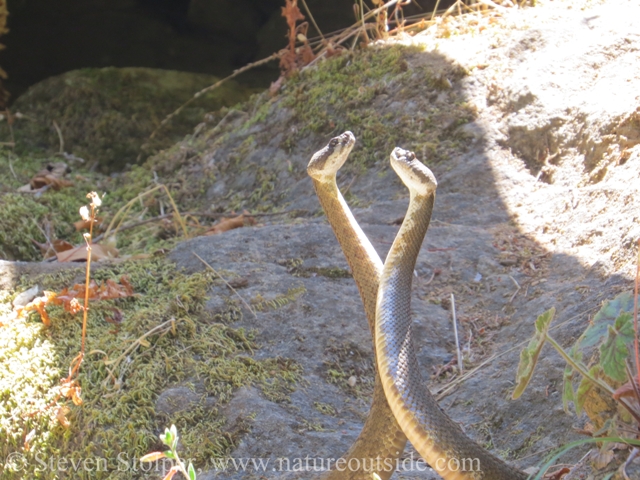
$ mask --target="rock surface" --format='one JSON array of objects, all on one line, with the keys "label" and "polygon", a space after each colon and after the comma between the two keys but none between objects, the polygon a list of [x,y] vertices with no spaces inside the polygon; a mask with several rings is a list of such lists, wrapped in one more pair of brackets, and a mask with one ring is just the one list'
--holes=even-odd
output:
[{"label": "rock surface", "polygon": [[[554,338],[569,347],[584,330],[602,301],[631,288],[638,212],[637,178],[640,167],[639,35],[634,32],[633,19],[640,17],[640,7],[624,0],[581,8],[574,2],[550,2],[539,8],[501,12],[497,27],[445,40],[433,35],[440,28],[454,28],[456,24],[443,24],[400,42],[427,46],[424,52],[409,51],[404,71],[422,75],[421,64],[435,65],[447,80],[460,64],[469,74],[425,95],[392,78],[370,101],[393,121],[407,111],[422,123],[424,111],[435,104],[448,111],[461,103],[472,105],[476,119],[463,123],[438,117],[443,138],[464,139],[448,148],[446,161],[430,162],[427,145],[418,155],[434,170],[439,186],[432,223],[416,265],[412,303],[420,366],[443,407],[476,441],[522,468],[536,467],[550,450],[579,438],[572,428],[583,428],[586,419],[565,415],[561,402],[564,362],[556,353],[545,349],[531,384],[519,401],[510,401],[519,353],[533,334],[535,317],[555,305]],[[196,253],[236,288],[234,292],[221,284],[211,288],[207,309],[213,316],[233,305],[243,312],[229,321],[229,327],[254,330],[259,347],[253,357],[296,362],[303,369],[294,390],[272,399],[250,384],[235,390],[229,401],[216,403],[225,416],[227,431],[244,431],[223,470],[209,467],[197,478],[309,478],[300,468],[308,459],[338,458],[357,436],[368,411],[374,374],[371,339],[357,291],[334,235],[322,216],[311,183],[304,171],[308,159],[335,134],[309,134],[293,145],[285,143],[298,129],[294,109],[268,99],[262,120],[251,123],[261,105],[226,112],[217,124],[204,123],[175,150],[199,148],[182,168],[196,176],[213,170],[216,179],[198,201],[218,209],[275,207],[296,210],[288,217],[258,217],[262,224],[181,242],[168,257],[189,273],[207,270]],[[388,166],[386,151],[368,151],[366,168],[345,169],[337,178],[357,217],[382,259],[386,255],[408,203],[407,193]],[[467,375],[448,386],[455,369],[456,348],[451,325],[453,293]],[[155,409],[170,411],[182,399],[185,409],[195,397],[175,385],[160,395]],[[439,478],[434,473],[415,470],[416,453],[408,448],[406,472],[401,468],[394,478]],[[569,452],[566,461],[577,461],[587,450]],[[431,126],[419,124],[421,135],[428,135]],[[157,405],[169,397],[172,405]],[[249,466],[232,463],[247,459]],[[397,138],[409,138],[405,130]]]}]

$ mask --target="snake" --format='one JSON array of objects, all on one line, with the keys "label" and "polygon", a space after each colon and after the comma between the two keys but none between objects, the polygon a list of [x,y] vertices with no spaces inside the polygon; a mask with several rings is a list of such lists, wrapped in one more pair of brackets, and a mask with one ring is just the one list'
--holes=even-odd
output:
[{"label": "snake", "polygon": [[[355,136],[348,131],[330,140],[326,147],[314,154],[307,168],[319,200],[331,227],[343,251],[361,297],[371,334],[374,335],[376,304],[378,286],[383,269],[383,264],[375,249],[355,219],[338,188],[336,181],[337,172],[347,159],[355,143]],[[341,471],[337,469],[331,470],[326,477],[327,480],[371,480],[371,470],[375,471],[382,480],[388,480],[394,472],[396,463],[404,451],[407,439],[397,422],[387,402],[380,378],[376,375],[373,392],[373,399],[368,416],[359,435],[343,458],[347,461],[347,468]],[[375,459],[378,469],[361,463],[368,459]]]},{"label": "snake", "polygon": [[[323,209],[346,258],[361,297],[373,339],[376,374],[372,405],[361,433],[343,458],[348,466],[353,458],[361,468],[330,471],[325,478],[333,480],[371,479],[374,471],[384,480],[391,477],[408,439],[427,463],[445,480],[525,480],[529,475],[514,468],[467,437],[460,426],[442,410],[422,379],[415,351],[410,310],[412,278],[418,255],[429,225],[434,204],[437,182],[432,172],[409,151],[395,147],[390,157],[392,167],[409,190],[409,207],[399,231],[383,264],[371,243],[359,226],[337,186],[336,175],[355,145],[355,136],[348,131],[334,138],[312,157],[307,169]],[[377,459],[365,466],[364,459]]]}]

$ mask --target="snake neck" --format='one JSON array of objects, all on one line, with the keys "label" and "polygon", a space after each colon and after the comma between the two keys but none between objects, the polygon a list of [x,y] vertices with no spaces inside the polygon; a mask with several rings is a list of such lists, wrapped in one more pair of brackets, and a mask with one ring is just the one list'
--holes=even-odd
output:
[{"label": "snake neck", "polygon": [[314,186],[318,197],[328,220],[343,251],[361,296],[369,325],[372,335],[375,319],[375,305],[379,281],[383,266],[379,256],[361,228],[355,219],[338,188],[334,177],[328,177],[322,180],[313,179]]},{"label": "snake neck", "polygon": [[[319,180],[314,178],[313,183],[322,207],[346,257],[361,297],[372,335],[375,318],[375,307],[379,281],[383,266],[377,253],[355,220],[337,186],[334,176],[326,176]],[[395,466],[405,447],[406,437],[398,425],[387,403],[379,377],[376,375],[372,407],[360,435],[344,457],[349,464],[354,460],[358,462],[367,460],[369,467],[372,460],[382,462],[383,467],[376,470],[382,480],[388,480],[395,469]],[[371,473],[365,469],[359,469],[346,471],[334,469],[322,480],[371,480]]]},{"label": "snake neck", "polygon": [[[414,383],[422,383],[416,363],[415,368],[408,368],[415,358],[412,335],[410,306],[413,274],[418,255],[428,228],[436,195],[424,196],[414,195],[412,191],[408,210],[402,225],[386,258],[380,282],[376,311],[375,336],[377,347],[381,348],[378,339],[382,340],[383,353],[388,364],[384,367],[393,375],[394,382],[405,386]],[[396,393],[408,395],[410,391],[407,387],[399,389]],[[411,401],[404,398],[405,403]]]}]

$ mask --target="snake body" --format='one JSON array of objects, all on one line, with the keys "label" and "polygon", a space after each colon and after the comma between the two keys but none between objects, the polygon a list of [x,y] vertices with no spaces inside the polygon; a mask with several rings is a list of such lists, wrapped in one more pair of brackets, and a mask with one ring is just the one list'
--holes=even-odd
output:
[{"label": "snake body", "polygon": [[[379,281],[383,268],[382,262],[374,248],[356,221],[340,192],[336,183],[336,173],[346,160],[355,143],[355,138],[351,132],[347,132],[331,140],[328,145],[313,156],[307,170],[312,179],[317,195],[348,262],[360,294],[372,336],[374,331],[376,303]],[[353,466],[359,468],[348,468],[343,471],[333,470],[328,474],[327,479],[334,480],[371,480],[371,469],[377,473],[383,480],[387,480],[393,473],[396,461],[405,449],[406,439],[387,403],[380,378],[376,375],[372,406],[362,431],[344,458],[348,461],[354,459]],[[365,459],[376,459],[372,469],[370,461],[363,465]]]},{"label": "snake body", "polygon": [[371,479],[371,470],[377,472],[383,480],[391,476],[396,459],[400,456],[407,438],[426,461],[446,480],[525,480],[527,475],[513,468],[469,439],[457,424],[442,411],[424,383],[420,374],[412,340],[410,306],[412,276],[418,254],[429,224],[435,198],[436,182],[432,172],[418,161],[413,153],[397,148],[391,153],[391,164],[410,191],[410,205],[404,221],[383,266],[373,247],[358,225],[337,188],[335,174],[346,159],[356,141],[350,131],[330,140],[328,145],[313,156],[308,168],[322,206],[344,252],[361,295],[373,337],[377,368],[373,404],[362,432],[345,457],[347,461],[351,459],[381,458],[388,461],[379,468],[329,472],[328,479]]},{"label": "snake body", "polygon": [[377,301],[375,335],[377,365],[387,400],[400,426],[416,449],[429,464],[446,480],[515,480],[528,478],[525,474],[511,467],[481,447],[466,436],[459,426],[442,411],[424,383],[420,373],[413,343],[410,308],[412,276],[419,251],[428,228],[435,198],[436,182],[432,172],[415,158],[413,153],[397,148],[391,153],[391,165],[410,191],[410,205],[404,221],[388,254],[380,281]]}]

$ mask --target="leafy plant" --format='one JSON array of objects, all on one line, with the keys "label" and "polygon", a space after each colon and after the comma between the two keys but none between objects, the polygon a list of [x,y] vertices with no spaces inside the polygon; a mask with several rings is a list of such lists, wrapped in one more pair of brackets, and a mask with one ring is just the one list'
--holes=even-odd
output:
[{"label": "leafy plant", "polygon": [[162,452],[157,451],[147,454],[139,460],[142,462],[153,462],[163,458],[167,458],[173,460],[176,464],[172,467],[163,480],[169,480],[173,478],[175,474],[179,472],[183,474],[183,476],[189,480],[196,480],[196,472],[191,461],[186,468],[184,463],[180,458],[177,451],[178,434],[174,424],[170,428],[166,428],[164,434],[160,435],[159,437],[163,444],[170,448],[169,450]]},{"label": "leafy plant", "polygon": [[[564,374],[563,405],[568,411],[568,403],[572,402],[578,415],[584,410],[597,428],[592,439],[573,443],[564,447],[554,459],[569,449],[590,442],[602,442],[602,449],[608,449],[611,442],[639,445],[637,439],[624,439],[624,432],[637,432],[640,421],[640,394],[638,373],[633,373],[629,361],[630,352],[637,352],[637,314],[637,293],[625,292],[604,303],[588,327],[568,353],[549,334],[550,326],[555,314],[555,308],[549,309],[536,319],[534,336],[521,352],[516,378],[517,385],[511,397],[515,399],[520,397],[529,383],[545,342],[550,343],[566,361],[567,365]],[[581,377],[576,390],[573,383],[577,373]]]}]

